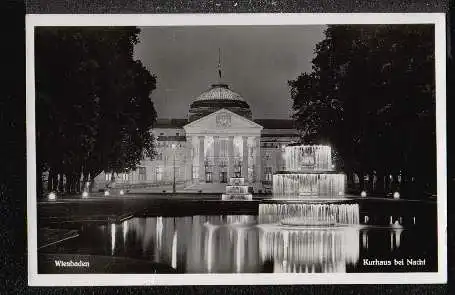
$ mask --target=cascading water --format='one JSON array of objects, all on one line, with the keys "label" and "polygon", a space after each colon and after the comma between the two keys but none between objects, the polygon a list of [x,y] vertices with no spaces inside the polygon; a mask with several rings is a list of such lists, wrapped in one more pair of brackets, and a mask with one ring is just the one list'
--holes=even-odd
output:
[{"label": "cascading water", "polygon": [[[345,174],[334,171],[331,157],[331,148],[327,146],[311,146],[300,145],[286,147],[284,155],[285,169],[273,175],[273,200],[265,201],[259,205],[259,223],[275,223],[280,222],[285,225],[321,225],[344,224],[359,224],[359,205],[344,198],[346,178]],[[291,220],[297,218],[300,220]]]},{"label": "cascading water", "polygon": [[[282,221],[284,219],[291,217],[303,216],[307,218],[308,225],[312,225],[311,221],[315,221],[315,220],[327,223],[334,222],[344,224],[359,224],[359,212],[358,204],[354,204],[332,203],[328,204],[320,203],[315,204],[311,203],[297,203],[287,204],[281,203],[283,204],[262,204],[259,208],[259,223],[274,223]],[[305,225],[303,221],[301,225]]]},{"label": "cascading water", "polygon": [[327,146],[289,146],[285,148],[284,158],[286,170],[279,172],[273,176],[273,191],[274,199],[301,199],[305,197],[314,196],[329,198],[338,198],[344,194],[345,189],[346,177],[343,173],[338,173],[333,170],[331,155],[331,148]]}]

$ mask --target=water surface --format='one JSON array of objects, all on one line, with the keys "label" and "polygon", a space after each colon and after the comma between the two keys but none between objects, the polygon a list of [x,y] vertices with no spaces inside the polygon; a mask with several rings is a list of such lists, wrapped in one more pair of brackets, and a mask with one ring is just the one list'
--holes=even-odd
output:
[{"label": "water surface", "polygon": [[[258,224],[258,218],[254,215],[237,215],[199,216],[181,217],[135,217],[117,224],[97,225],[85,225],[80,227],[80,236],[44,250],[50,253],[74,253],[133,258],[168,266],[180,273],[227,273],[300,272],[304,273],[319,272],[385,272],[436,271],[436,236],[434,232],[418,226],[384,226],[360,225],[338,226],[308,226],[294,227],[275,224]],[[405,265],[373,265],[379,261],[392,261],[404,259]],[[425,265],[406,265],[408,260],[425,259]]]}]

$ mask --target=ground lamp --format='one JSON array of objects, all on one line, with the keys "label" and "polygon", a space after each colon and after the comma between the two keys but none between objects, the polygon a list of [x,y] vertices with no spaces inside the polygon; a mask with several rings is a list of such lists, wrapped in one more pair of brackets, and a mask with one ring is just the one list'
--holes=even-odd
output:
[{"label": "ground lamp", "polygon": [[48,195],[48,199],[51,200],[55,200],[56,199],[56,195],[55,192],[50,192]]}]

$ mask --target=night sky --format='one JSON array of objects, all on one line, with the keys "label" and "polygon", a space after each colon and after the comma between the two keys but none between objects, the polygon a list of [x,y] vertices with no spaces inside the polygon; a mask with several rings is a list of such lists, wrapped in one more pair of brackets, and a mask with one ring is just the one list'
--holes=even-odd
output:
[{"label": "night sky", "polygon": [[291,111],[291,101],[287,81],[296,78],[300,73],[311,71],[311,61],[314,57],[315,44],[323,39],[325,26],[310,26],[270,26],[254,27],[250,26],[208,27],[141,27],[140,42],[135,49],[135,58],[140,59],[150,72],[157,76],[157,89],[153,91],[152,96],[159,118],[186,118],[189,106],[193,99],[209,88],[211,84],[219,82],[217,67],[219,47],[221,50],[221,60],[223,72],[223,82],[227,82],[232,90],[242,95],[250,105],[254,118],[289,118]]}]

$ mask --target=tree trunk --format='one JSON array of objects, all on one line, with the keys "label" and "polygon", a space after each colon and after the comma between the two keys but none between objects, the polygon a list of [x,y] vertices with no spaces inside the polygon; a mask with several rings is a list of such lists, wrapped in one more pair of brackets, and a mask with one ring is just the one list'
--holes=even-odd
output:
[{"label": "tree trunk", "polygon": [[54,176],[53,169],[49,169],[49,173],[47,185],[47,191],[49,192],[53,191],[53,186]]},{"label": "tree trunk", "polygon": [[69,178],[68,176],[69,180],[68,178],[69,181],[68,190],[70,194],[74,194],[75,190],[74,189],[74,174],[72,173],[70,173],[68,174]]},{"label": "tree trunk", "polygon": [[55,170],[51,168],[49,172],[48,190],[49,192],[56,191],[57,187],[57,177],[58,177],[56,173],[55,174]]},{"label": "tree trunk", "polygon": [[59,193],[63,193],[64,192],[64,188],[63,173],[59,173],[58,176],[58,191]]},{"label": "tree trunk", "polygon": [[81,192],[81,173],[77,173],[79,174],[76,174],[76,182],[75,186],[76,190],[76,193],[80,194]]},{"label": "tree trunk", "polygon": [[70,193],[70,190],[71,178],[69,173],[65,173],[64,176],[65,174],[65,186],[64,184],[65,189],[65,193],[68,194]]},{"label": "tree trunk", "polygon": [[88,175],[87,173],[83,173],[83,180],[82,187],[82,191],[85,191],[87,189]]},{"label": "tree trunk", "polygon": [[89,190],[90,194],[92,191],[93,193],[94,181],[95,176],[94,178],[91,174],[90,177]]},{"label": "tree trunk", "polygon": [[38,168],[37,179],[37,196],[39,196],[39,197],[43,196],[44,192],[43,187],[44,189],[43,180],[43,172],[41,168]]},{"label": "tree trunk", "polygon": [[71,191],[74,195],[75,194],[77,193],[76,182],[76,176],[74,172],[72,173],[71,174]]}]

